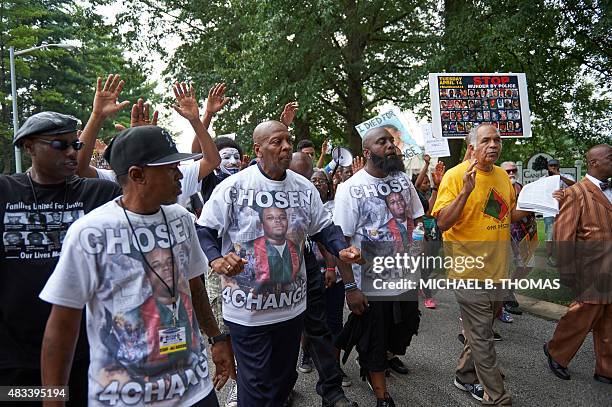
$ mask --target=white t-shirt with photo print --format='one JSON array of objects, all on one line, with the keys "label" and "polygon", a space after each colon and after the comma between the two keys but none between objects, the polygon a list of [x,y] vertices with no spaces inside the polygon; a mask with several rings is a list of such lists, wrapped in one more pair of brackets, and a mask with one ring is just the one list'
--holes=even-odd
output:
[{"label": "white t-shirt with photo print", "polygon": [[[177,406],[192,405],[209,394],[212,389],[206,349],[202,341],[189,287],[189,280],[206,272],[207,261],[200,247],[192,219],[187,211],[178,205],[163,206],[156,214],[142,215],[127,211],[131,227],[124,211],[115,199],[76,221],[67,232],[59,262],[40,295],[41,299],[50,303],[77,309],[86,308],[87,335],[90,343],[89,388],[89,406],[117,406],[150,405]],[[174,334],[180,332],[179,348],[169,348],[162,334]],[[170,290],[176,294],[176,313],[172,313]]]},{"label": "white t-shirt with photo print", "polygon": [[[388,207],[387,200],[390,194],[397,193],[401,194],[406,208],[406,215],[408,220],[415,219],[424,215],[423,207],[418,197],[416,190],[408,176],[402,172],[393,173],[384,178],[378,178],[371,175],[363,168],[345,182],[340,184],[336,192],[333,219],[334,223],[342,228],[344,235],[351,237],[351,244],[361,249],[363,242],[389,242],[396,241],[400,227]],[[356,284],[360,286],[361,276],[361,266],[357,264],[352,264]],[[409,221],[404,223],[400,222],[405,229],[404,233],[410,240],[413,224]]]},{"label": "white t-shirt with photo print", "polygon": [[248,326],[266,325],[293,319],[306,309],[306,274],[303,253],[306,236],[315,234],[331,224],[331,216],[323,207],[318,191],[310,181],[290,170],[286,170],[286,177],[278,182],[265,176],[256,164],[220,182],[203,208],[197,224],[216,230],[222,241],[221,255],[234,252],[247,261],[241,274],[231,278],[222,277],[223,318],[237,324]]}]

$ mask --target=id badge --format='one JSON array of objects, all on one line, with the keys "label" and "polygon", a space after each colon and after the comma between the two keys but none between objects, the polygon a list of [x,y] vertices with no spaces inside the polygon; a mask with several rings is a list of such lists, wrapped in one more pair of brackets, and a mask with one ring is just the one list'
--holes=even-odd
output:
[{"label": "id badge", "polygon": [[164,355],[185,350],[187,350],[187,346],[186,333],[185,327],[181,326],[163,328],[158,331],[159,335],[159,346],[160,354]]}]

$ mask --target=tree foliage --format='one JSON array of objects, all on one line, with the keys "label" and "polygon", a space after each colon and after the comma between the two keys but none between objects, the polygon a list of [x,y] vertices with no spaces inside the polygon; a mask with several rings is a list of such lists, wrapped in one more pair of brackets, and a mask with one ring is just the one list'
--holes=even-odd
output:
[{"label": "tree foliage", "polygon": [[[11,96],[9,69],[9,46],[21,50],[47,43],[77,42],[83,45],[78,50],[72,51],[56,48],[49,48],[17,56],[15,62],[18,97],[18,116],[21,124],[31,114],[46,110],[51,110],[74,115],[85,123],[90,113],[97,76],[104,76],[111,72],[120,73],[127,83],[122,97],[134,101],[139,97],[155,99],[153,91],[154,83],[146,83],[147,77],[141,66],[127,59],[124,54],[125,48],[114,27],[106,24],[101,16],[97,15],[90,4],[78,1],[36,0],[3,0],[0,5],[0,142],[3,153],[0,157],[0,166],[5,174],[14,170],[12,142],[13,135]],[[113,132],[112,123],[106,123],[104,130],[105,138]],[[121,114],[116,120],[129,122],[129,110]],[[24,161],[24,169],[29,164]]]}]

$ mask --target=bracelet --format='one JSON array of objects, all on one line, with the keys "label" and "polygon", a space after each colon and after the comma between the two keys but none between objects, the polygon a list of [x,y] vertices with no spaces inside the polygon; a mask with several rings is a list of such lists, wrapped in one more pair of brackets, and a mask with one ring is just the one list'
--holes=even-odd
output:
[{"label": "bracelet", "polygon": [[354,290],[358,288],[356,283],[354,282],[349,282],[344,285],[345,291],[346,292],[348,292]]},{"label": "bracelet", "polygon": [[327,266],[326,271],[334,271],[335,273],[335,268],[333,267],[328,267]]}]

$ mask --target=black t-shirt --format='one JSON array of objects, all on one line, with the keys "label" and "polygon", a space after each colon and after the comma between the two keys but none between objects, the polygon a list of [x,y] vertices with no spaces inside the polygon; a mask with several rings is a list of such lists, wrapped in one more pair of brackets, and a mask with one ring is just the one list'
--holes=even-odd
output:
[{"label": "black t-shirt", "polygon": [[[74,177],[63,183],[51,185],[31,184],[26,174],[15,174],[10,176],[0,176],[0,282],[0,368],[39,368],[41,344],[51,305],[43,301],[38,297],[58,261],[62,243],[67,229],[78,218],[121,194],[118,184],[105,180]],[[83,322],[75,358],[88,357],[88,350]]]},{"label": "black t-shirt", "polygon": [[212,193],[216,186],[222,182],[228,175],[221,173],[217,176],[216,171],[212,171],[211,173],[204,177],[201,181],[202,185],[201,192],[203,203],[206,203],[209,199]]}]

